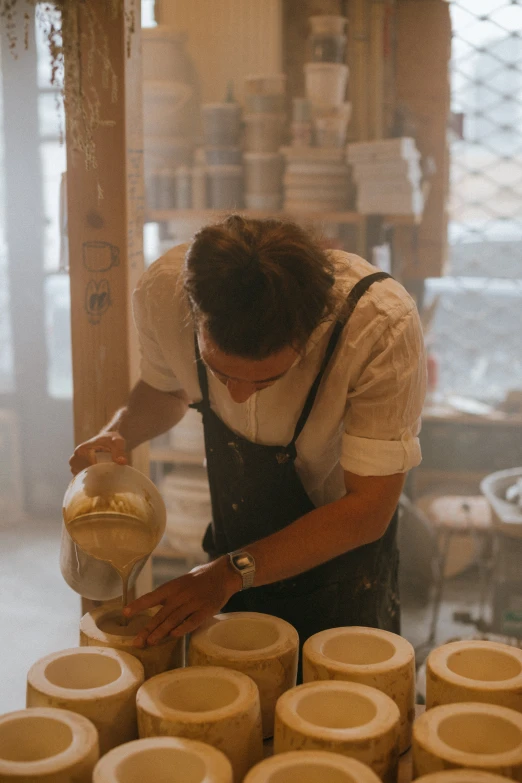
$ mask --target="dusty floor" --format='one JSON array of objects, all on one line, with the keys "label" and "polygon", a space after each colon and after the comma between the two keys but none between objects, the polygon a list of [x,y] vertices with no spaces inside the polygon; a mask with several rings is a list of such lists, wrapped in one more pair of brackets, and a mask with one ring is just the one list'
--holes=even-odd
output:
[{"label": "dusty floor", "polygon": [[[59,563],[60,526],[55,522],[22,522],[10,528],[0,527],[0,713],[23,708],[25,704],[25,681],[27,670],[36,660],[53,651],[77,645],[80,614],[80,599],[66,584],[60,574]],[[455,635],[470,635],[473,629],[452,622],[452,611],[472,608],[476,596],[475,575],[471,572],[448,583],[436,641],[441,642]],[[423,607],[417,607],[403,603],[403,634],[416,646],[426,639],[430,611]]]}]

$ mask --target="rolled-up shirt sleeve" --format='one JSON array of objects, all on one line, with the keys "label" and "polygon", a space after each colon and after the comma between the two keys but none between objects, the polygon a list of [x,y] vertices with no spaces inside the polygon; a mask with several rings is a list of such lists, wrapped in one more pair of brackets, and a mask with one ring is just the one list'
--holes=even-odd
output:
[{"label": "rolled-up shirt sleeve", "polygon": [[341,462],[343,469],[361,476],[382,476],[405,472],[421,463],[421,452],[418,436],[420,429],[420,420],[426,387],[426,358],[421,325],[416,308],[413,306],[396,320],[389,323],[376,342],[354,389],[349,390],[345,415]]},{"label": "rolled-up shirt sleeve", "polygon": [[180,390],[182,386],[169,366],[165,359],[164,354],[158,341],[151,323],[148,302],[149,294],[147,272],[139,283],[133,294],[132,300],[134,321],[138,335],[140,355],[140,374],[143,381],[157,390],[165,392],[172,392]]}]

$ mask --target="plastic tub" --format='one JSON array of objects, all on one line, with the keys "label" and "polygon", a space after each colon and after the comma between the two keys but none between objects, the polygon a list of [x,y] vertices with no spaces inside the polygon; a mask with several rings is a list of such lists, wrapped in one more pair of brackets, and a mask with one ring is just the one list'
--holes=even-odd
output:
[{"label": "plastic tub", "polygon": [[209,186],[209,207],[212,209],[237,209],[243,207],[243,167],[235,165],[222,165],[218,166],[208,166],[207,171]]},{"label": "plastic tub", "polygon": [[296,97],[298,98],[293,98],[292,105],[293,112],[292,115],[292,121],[295,123],[307,123],[311,121],[312,117],[312,106],[310,101],[306,98]]},{"label": "plastic tub", "polygon": [[348,122],[347,117],[317,117],[314,119],[315,141],[317,146],[321,148],[343,148],[346,142]]},{"label": "plastic tub", "polygon": [[248,194],[269,195],[273,195],[281,190],[283,170],[283,160],[281,155],[277,153],[245,153],[244,157],[245,163],[245,189]]},{"label": "plastic tub", "polygon": [[335,36],[340,36],[344,35],[348,21],[347,17],[336,15],[315,15],[309,17],[312,35]]},{"label": "plastic tub", "polygon": [[323,104],[338,105],[344,103],[349,73],[348,66],[343,64],[320,62],[322,63],[312,62],[304,65],[305,75],[306,90],[308,98],[314,103]]},{"label": "plastic tub", "polygon": [[285,98],[284,94],[272,94],[256,93],[245,97],[245,106],[248,113],[277,113],[284,112],[285,108]]},{"label": "plastic tub", "polygon": [[221,146],[214,146],[205,148],[205,153],[206,163],[209,165],[240,165],[242,161],[242,149],[238,146],[227,147]]},{"label": "plastic tub", "polygon": [[292,146],[311,146],[313,139],[313,124],[309,122],[298,123],[300,122],[295,122],[291,124],[291,142]]},{"label": "plastic tub", "polygon": [[280,211],[282,204],[282,192],[278,192],[273,194],[245,194],[245,203],[248,210],[257,210]]},{"label": "plastic tub", "polygon": [[312,62],[321,62],[344,63],[346,55],[346,43],[347,39],[345,35],[312,35],[309,39],[310,58]]},{"label": "plastic tub", "polygon": [[282,144],[285,117],[281,114],[263,114],[262,113],[246,115],[244,118],[245,126],[244,145],[246,152],[277,152]]},{"label": "plastic tub", "polygon": [[152,80],[175,81],[181,79],[189,81],[190,75],[190,59],[187,54],[185,48],[188,33],[178,31],[165,25],[159,25],[151,28],[143,28],[141,32],[142,44],[142,64],[144,80]]},{"label": "plastic tub", "polygon": [[287,75],[282,73],[275,73],[277,74],[247,76],[244,81],[245,85],[245,95],[285,95]]},{"label": "plastic tub", "polygon": [[184,133],[190,129],[191,115],[186,109],[194,91],[191,86],[180,82],[146,81],[143,86],[144,124],[144,136],[170,136]]},{"label": "plastic tub", "polygon": [[241,106],[237,103],[232,102],[228,103],[211,103],[202,105],[201,110],[202,117],[203,131],[206,146],[237,146],[240,138],[241,130],[241,115],[242,111]]}]

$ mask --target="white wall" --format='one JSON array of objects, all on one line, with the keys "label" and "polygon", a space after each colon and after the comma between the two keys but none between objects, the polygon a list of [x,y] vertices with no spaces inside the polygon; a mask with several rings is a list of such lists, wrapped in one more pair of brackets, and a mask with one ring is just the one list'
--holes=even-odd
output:
[{"label": "white wall", "polygon": [[203,103],[224,100],[228,82],[233,79],[236,98],[241,99],[243,94],[243,76],[280,72],[282,60],[282,21],[281,0],[156,0],[156,17],[159,23],[166,24],[180,30],[187,30],[189,38],[187,49],[197,67],[201,81]]}]

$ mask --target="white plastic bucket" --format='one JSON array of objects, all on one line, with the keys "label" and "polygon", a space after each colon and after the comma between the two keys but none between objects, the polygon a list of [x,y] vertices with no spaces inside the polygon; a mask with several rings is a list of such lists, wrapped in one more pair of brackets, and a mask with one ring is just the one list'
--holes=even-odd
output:
[{"label": "white plastic bucket", "polygon": [[245,96],[257,94],[268,95],[285,95],[287,75],[280,72],[276,74],[260,75],[253,75],[245,77]]},{"label": "white plastic bucket", "polygon": [[156,80],[173,81],[188,77],[187,68],[187,56],[184,47],[188,34],[163,25],[141,29],[142,47],[142,70],[144,80]]},{"label": "white plastic bucket", "polygon": [[348,118],[340,116],[341,117],[317,117],[314,119],[315,139],[316,145],[321,148],[343,148],[346,142],[348,122]]},{"label": "white plastic bucket", "polygon": [[258,113],[254,114],[245,115],[244,120],[245,126],[244,145],[246,152],[277,152],[282,144],[285,116],[282,114],[268,114]]},{"label": "white plastic bucket", "polygon": [[274,194],[245,194],[245,202],[247,209],[253,210],[270,211],[280,211],[282,204],[282,194],[278,192]]},{"label": "white plastic bucket", "polygon": [[273,195],[281,190],[283,171],[283,157],[278,153],[262,153],[253,152],[244,154],[245,168],[245,189],[248,194],[258,194]]},{"label": "white plastic bucket", "polygon": [[241,131],[241,106],[233,102],[227,103],[211,103],[202,105],[201,110],[204,138],[206,146],[237,146],[239,142]]},{"label": "white plastic bucket", "polygon": [[144,136],[171,136],[185,133],[189,128],[191,118],[184,109],[192,96],[193,91],[191,86],[181,82],[148,81],[143,84],[144,118]]},{"label": "white plastic bucket", "polygon": [[311,146],[313,139],[313,127],[312,123],[306,122],[299,123],[298,121],[291,124],[291,142],[292,146],[302,147],[303,146]]},{"label": "white plastic bucket", "polygon": [[327,36],[341,36],[345,34],[346,26],[348,22],[348,18],[340,15],[315,15],[309,17],[312,35]]},{"label": "white plastic bucket", "polygon": [[223,146],[214,146],[205,148],[205,157],[207,165],[240,165],[242,161],[242,149],[238,146],[227,147]]},{"label": "white plastic bucket", "polygon": [[248,113],[279,113],[285,111],[285,98],[284,94],[275,94],[253,93],[255,94],[245,96],[245,108]]},{"label": "white plastic bucket", "polygon": [[348,80],[349,70],[347,65],[334,63],[327,63],[323,62],[319,63],[306,63],[304,67],[305,73],[305,80],[307,97],[314,103],[321,104],[338,105],[344,103]]},{"label": "white plastic bucket", "polygon": [[209,205],[211,209],[240,209],[243,205],[243,167],[235,165],[220,165],[216,166],[208,166],[207,171],[209,186]]}]

